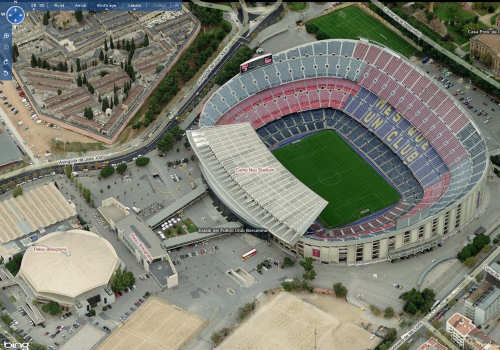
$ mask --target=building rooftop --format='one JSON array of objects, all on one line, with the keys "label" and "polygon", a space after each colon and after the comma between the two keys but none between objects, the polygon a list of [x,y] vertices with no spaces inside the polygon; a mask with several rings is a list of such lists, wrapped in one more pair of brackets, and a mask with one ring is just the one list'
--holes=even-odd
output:
[{"label": "building rooftop", "polygon": [[459,313],[454,313],[447,321],[447,323],[451,326],[458,331],[459,334],[463,337],[467,336],[474,328],[477,328],[475,326],[470,319],[466,317]]},{"label": "building rooftop", "polygon": [[6,199],[0,202],[0,243],[4,243],[13,240],[74,216],[77,214],[75,208],[63,196],[53,183],[49,183],[45,185],[36,187],[25,192],[21,195],[15,198]]},{"label": "building rooftop", "polygon": [[488,335],[484,333],[481,329],[475,328],[468,334],[467,342],[473,349],[478,350],[496,350],[500,348]]},{"label": "building rooftop", "polygon": [[33,245],[26,250],[21,265],[20,274],[33,288],[38,293],[75,298],[84,293],[107,284],[115,270],[120,266],[120,261],[113,247],[108,241],[92,232],[81,230],[71,230],[69,231],[55,232],[42,237]]},{"label": "building rooftop", "polygon": [[498,298],[500,298],[500,289],[497,288],[493,286],[490,290],[488,290],[483,297],[479,300],[478,301],[478,306],[482,309],[486,309],[490,307],[493,303],[497,301]]},{"label": "building rooftop", "polygon": [[187,131],[188,138],[203,168],[207,181],[211,182],[218,195],[229,201],[238,199],[238,214],[255,226],[267,229],[270,233],[289,244],[294,244],[300,238],[329,203],[301,182],[277,160],[259,137],[250,124],[247,122],[239,124],[223,125],[215,127],[206,127],[196,130]]},{"label": "building rooftop", "polygon": [[21,160],[23,156],[21,152],[18,147],[13,140],[10,135],[4,132],[0,131],[0,166],[8,164]]},{"label": "building rooftop", "polygon": [[438,340],[433,337],[431,337],[424,343],[417,348],[417,350],[448,350],[448,347],[445,346],[438,342]]},{"label": "building rooftop", "polygon": [[104,205],[100,207],[99,208],[99,209],[103,215],[107,218],[111,219],[115,223],[119,221],[128,215],[128,213],[123,210],[119,207],[114,205]]},{"label": "building rooftop", "polygon": [[483,43],[490,48],[498,55],[500,55],[500,42],[499,38],[497,34],[480,34],[473,37],[474,40],[477,40]]},{"label": "building rooftop", "polygon": [[197,187],[180,198],[177,199],[169,205],[147,219],[146,222],[150,227],[154,227],[162,222],[164,219],[169,217],[177,212],[206,192],[207,186],[201,181],[194,181]]},{"label": "building rooftop", "polygon": [[162,242],[150,228],[134,214],[130,214],[116,222],[117,229],[124,232],[124,239],[133,246],[138,247],[140,252],[146,260],[151,261],[166,255],[166,253],[160,246],[161,242]]}]

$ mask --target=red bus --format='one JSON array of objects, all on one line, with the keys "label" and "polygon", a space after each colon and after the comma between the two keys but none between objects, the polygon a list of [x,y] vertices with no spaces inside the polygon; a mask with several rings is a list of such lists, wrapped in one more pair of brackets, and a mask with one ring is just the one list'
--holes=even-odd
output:
[{"label": "red bus", "polygon": [[253,256],[255,256],[257,254],[257,250],[255,249],[253,249],[248,252],[242,255],[242,260],[245,261]]}]

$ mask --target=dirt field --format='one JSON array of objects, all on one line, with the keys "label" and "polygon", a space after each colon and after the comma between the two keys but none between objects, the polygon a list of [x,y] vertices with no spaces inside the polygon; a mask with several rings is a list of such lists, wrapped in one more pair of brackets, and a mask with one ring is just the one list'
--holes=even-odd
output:
[{"label": "dirt field", "polygon": [[[46,159],[45,154],[46,151],[51,151],[52,140],[56,138],[64,142],[70,142],[95,143],[95,140],[72,132],[61,128],[49,128],[46,123],[38,124],[30,118],[33,113],[26,109],[22,101],[22,97],[19,96],[19,91],[15,89],[13,82],[5,81],[0,87],[1,92],[0,95],[6,96],[8,103],[12,104],[19,112],[16,116],[4,105],[2,100],[0,100],[0,105],[17,129],[19,133],[24,140],[23,144],[30,148],[35,156],[38,155],[42,161]],[[17,122],[22,121],[23,125],[19,126]],[[23,129],[27,126],[28,130]]]},{"label": "dirt field", "polygon": [[236,330],[219,346],[216,350],[273,350],[277,349],[298,350],[309,350],[314,347],[316,329],[317,350],[363,350],[374,347],[380,340],[376,338],[371,339],[371,334],[357,325],[364,320],[359,309],[331,296],[319,295],[296,295],[283,292],[261,305],[253,316]]},{"label": "dirt field", "polygon": [[123,349],[144,350],[176,350],[181,348],[185,343],[193,338],[204,327],[204,321],[200,318],[162,300],[156,297],[152,297],[136,311],[121,328],[116,329],[98,348],[98,350],[119,350]]}]

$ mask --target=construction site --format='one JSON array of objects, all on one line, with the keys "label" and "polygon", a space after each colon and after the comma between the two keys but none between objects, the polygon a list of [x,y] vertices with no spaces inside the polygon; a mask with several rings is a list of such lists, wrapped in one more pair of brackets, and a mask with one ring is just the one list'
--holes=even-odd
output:
[{"label": "construction site", "polygon": [[272,350],[276,349],[305,350],[313,349],[320,350],[341,350],[345,349],[362,350],[375,347],[380,340],[362,327],[361,323],[367,322],[359,309],[331,296],[311,294],[293,294],[283,292],[269,297],[259,305],[255,313],[235,330],[216,350]]}]

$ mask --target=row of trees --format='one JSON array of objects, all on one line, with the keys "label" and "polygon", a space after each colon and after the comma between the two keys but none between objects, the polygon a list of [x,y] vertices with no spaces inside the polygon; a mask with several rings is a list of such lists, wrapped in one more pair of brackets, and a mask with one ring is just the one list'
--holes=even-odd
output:
[{"label": "row of trees", "polygon": [[[88,204],[93,207],[94,205],[90,190],[82,185],[73,175],[72,172],[72,166],[70,165],[66,165],[65,170],[65,174],[69,180],[73,182]],[[86,223],[79,215],[78,218],[83,227]]]},{"label": "row of trees", "polygon": [[[374,11],[397,28],[408,37],[421,44],[426,55],[438,60],[449,67],[450,71],[465,78],[469,78],[473,83],[483,90],[494,96],[500,95],[500,90],[468,70],[460,64],[454,61],[445,55],[436,50],[424,41],[420,41],[417,37],[399,24],[373,4],[369,2],[368,6]],[[453,51],[455,47],[450,43],[443,40],[434,32],[424,25],[422,25],[412,16],[408,16],[397,8],[391,8],[394,12],[413,26],[421,31],[444,47],[451,51]]]},{"label": "row of trees", "polygon": [[307,22],[305,25],[306,31],[311,34],[315,34],[318,41],[319,40],[323,40],[328,38],[328,35],[322,31],[321,30],[317,25],[311,22]]},{"label": "row of trees", "polygon": [[23,190],[22,186],[18,185],[14,188],[13,193],[13,197],[15,198],[23,194]]},{"label": "row of trees", "polygon": [[216,84],[221,85],[230,79],[238,73],[240,69],[240,64],[246,61],[252,57],[254,51],[248,47],[244,45],[244,46],[240,47],[236,54],[233,57],[233,58],[226,63],[224,65],[217,75],[215,80]]},{"label": "row of trees", "polygon": [[[148,127],[162,109],[179,91],[181,86],[192,78],[201,67],[210,57],[216,50],[219,44],[231,30],[231,25],[226,21],[222,19],[222,11],[213,9],[200,8],[200,12],[195,14],[203,24],[210,24],[211,28],[205,30],[197,36],[193,43],[185,52],[167,75],[163,79],[156,89],[151,95],[148,100],[148,108],[145,113],[144,121],[136,123],[133,127],[137,129],[143,126]],[[129,63],[129,69],[125,69],[129,75],[133,80],[133,69]],[[205,10],[210,14],[205,17]],[[220,18],[216,21],[213,21],[214,17]],[[193,4],[191,5],[197,8],[199,7]],[[214,14],[217,11],[218,15]]]},{"label": "row of trees", "polygon": [[163,138],[159,141],[157,146],[160,151],[166,154],[167,153],[171,150],[176,141],[181,141],[183,132],[178,126],[174,126],[174,127],[170,129],[164,134]]},{"label": "row of trees", "polygon": [[147,157],[141,157],[137,158],[135,162],[137,166],[146,166],[150,161],[151,160]]},{"label": "row of trees", "polygon": [[202,7],[190,2],[190,9],[193,14],[199,19],[202,24],[209,26],[214,26],[218,24],[223,21],[223,11],[206,7]]},{"label": "row of trees", "polygon": [[[33,53],[31,56],[31,60],[30,64],[32,68],[36,68],[36,67],[49,70],[59,71],[63,72],[67,72],[69,68],[67,62],[58,62],[56,66],[51,66],[46,59],[42,60],[39,56],[38,59]],[[17,49],[16,48],[17,56],[19,55],[19,54]],[[16,55],[13,49],[13,56],[15,56]]]},{"label": "row of trees", "polygon": [[480,234],[475,237],[472,243],[468,244],[459,252],[457,256],[460,261],[464,262],[468,259],[478,254],[484,247],[490,243],[490,237],[485,235]]}]

